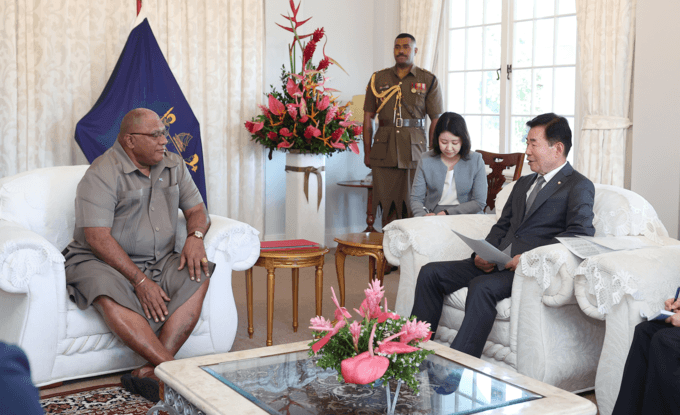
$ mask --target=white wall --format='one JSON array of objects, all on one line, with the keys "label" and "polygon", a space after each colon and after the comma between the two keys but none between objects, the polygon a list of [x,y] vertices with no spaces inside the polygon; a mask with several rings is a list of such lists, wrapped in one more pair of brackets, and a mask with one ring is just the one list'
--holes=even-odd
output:
[{"label": "white wall", "polygon": [[680,27],[677,20],[680,15],[680,2],[676,0],[639,0],[637,4],[635,57],[634,68],[634,104],[632,154],[631,190],[645,197],[653,206],[671,236],[677,238],[680,212],[680,80],[677,75],[680,64]]},{"label": "white wall", "polygon": [[[343,103],[349,101],[353,95],[363,94],[373,71],[394,65],[392,50],[393,40],[398,33],[399,14],[392,0],[352,0],[334,1],[302,0],[298,21],[313,17],[301,29],[302,34],[310,33],[317,28],[324,27],[327,37],[326,54],[342,65],[349,75],[332,65],[326,74],[331,78],[330,87],[340,90],[337,94]],[[338,181],[363,179],[370,170],[363,165],[363,144],[360,142],[361,155],[345,152],[328,157],[326,161],[326,245],[334,246],[333,239],[335,235],[352,232],[360,232],[365,228],[367,195],[366,190],[337,186]],[[265,76],[266,92],[271,84],[280,89],[279,77],[283,63],[290,70],[287,48],[293,36],[274,24],[287,22],[281,15],[289,15],[289,2],[282,0],[265,0],[266,37]],[[285,239],[285,153],[274,151],[272,160],[267,160],[265,168],[266,189],[265,228],[264,240]],[[317,63],[321,56],[322,45],[318,49],[313,59]],[[378,218],[375,226],[381,224]]]}]

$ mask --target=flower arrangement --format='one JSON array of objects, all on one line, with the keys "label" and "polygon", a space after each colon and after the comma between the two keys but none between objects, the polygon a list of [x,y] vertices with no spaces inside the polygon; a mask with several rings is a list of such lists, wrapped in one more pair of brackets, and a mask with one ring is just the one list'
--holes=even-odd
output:
[{"label": "flower arrangement", "polygon": [[323,317],[319,316],[310,319],[311,328],[317,337],[310,344],[309,356],[321,354],[316,364],[324,369],[333,368],[338,372],[338,381],[348,383],[376,385],[378,378],[385,382],[392,378],[402,381],[418,394],[418,383],[415,378],[420,365],[432,351],[419,348],[420,344],[429,340],[432,334],[429,323],[418,321],[414,317],[408,319],[388,310],[386,297],[384,300],[384,307],[380,308],[380,303],[384,296],[383,288],[378,280],[374,280],[365,291],[366,298],[355,312],[363,318],[359,321],[347,322],[351,315],[345,307],[341,307],[332,288],[332,299],[336,306],[334,325]]},{"label": "flower arrangement", "polygon": [[[276,90],[273,85],[268,97],[268,106],[260,105],[261,114],[246,122],[245,126],[255,141],[270,149],[269,158],[271,159],[273,150],[287,151],[298,150],[302,153],[332,155],[332,153],[349,149],[359,155],[358,139],[362,132],[362,127],[358,122],[350,121],[351,113],[347,104],[340,106],[332,92],[338,92],[326,86],[328,80],[325,76],[326,71],[332,63],[343,69],[338,63],[325,54],[325,43],[323,51],[323,57],[315,67],[312,58],[319,42],[325,37],[324,28],[320,28],[309,34],[299,36],[297,29],[309,20],[297,21],[297,14],[300,6],[295,7],[293,0],[289,0],[293,16],[284,16],[290,22],[290,27],[278,26],[292,33],[294,37],[292,44],[289,44],[290,72],[283,65],[281,77],[281,91]],[[298,47],[302,51],[300,72],[296,70],[297,57],[295,55]],[[304,44],[301,40],[310,37],[309,41]]]}]

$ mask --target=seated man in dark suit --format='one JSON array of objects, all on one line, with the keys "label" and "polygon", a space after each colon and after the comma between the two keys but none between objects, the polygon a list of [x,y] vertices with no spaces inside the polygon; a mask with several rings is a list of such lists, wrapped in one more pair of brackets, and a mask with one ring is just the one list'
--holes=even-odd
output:
[{"label": "seated man in dark suit", "polygon": [[566,119],[551,113],[538,116],[527,123],[528,128],[526,156],[533,174],[520,178],[515,184],[498,221],[492,228],[485,240],[513,258],[501,270],[473,253],[472,258],[466,260],[429,263],[421,269],[418,278],[412,315],[431,324],[431,331],[436,331],[442,311],[444,297],[464,287],[469,287],[464,320],[450,348],[481,358],[485,343],[495,320],[497,302],[510,296],[514,274],[521,254],[536,247],[559,242],[554,238],[581,235],[594,236],[593,217],[594,187],[591,181],[573,169],[566,159],[571,146],[571,131]]},{"label": "seated man in dark suit", "polygon": [[636,326],[634,336],[625,365],[619,394],[611,415],[680,414],[680,301],[671,298],[665,301],[665,310],[675,313],[664,321],[644,321]]}]

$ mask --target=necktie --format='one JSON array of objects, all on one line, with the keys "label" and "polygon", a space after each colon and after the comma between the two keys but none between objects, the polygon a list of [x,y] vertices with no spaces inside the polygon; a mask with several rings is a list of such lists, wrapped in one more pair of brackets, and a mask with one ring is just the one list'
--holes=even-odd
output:
[{"label": "necktie", "polygon": [[545,181],[544,177],[539,175],[537,179],[536,178],[536,183],[526,202],[525,216],[527,214],[535,200],[538,194],[544,185]]}]

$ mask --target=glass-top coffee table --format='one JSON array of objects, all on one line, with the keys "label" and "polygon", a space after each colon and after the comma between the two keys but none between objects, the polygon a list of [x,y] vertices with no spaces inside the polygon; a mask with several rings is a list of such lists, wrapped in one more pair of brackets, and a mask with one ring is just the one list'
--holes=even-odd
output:
[{"label": "glass-top coffee table", "polygon": [[[387,408],[385,388],[338,383],[335,371],[318,368],[307,354],[307,341],[285,345],[224,354],[205,356],[162,363],[155,372],[165,382],[165,400],[148,412],[152,415],[156,409],[179,413],[202,414],[384,414]],[[427,342],[424,347],[436,351],[419,367],[420,392],[417,396],[405,384],[401,387],[395,413],[412,414],[584,414],[596,414],[596,406],[586,399],[530,378],[458,352],[433,342]],[[392,394],[397,386],[395,381],[390,388]]]}]

